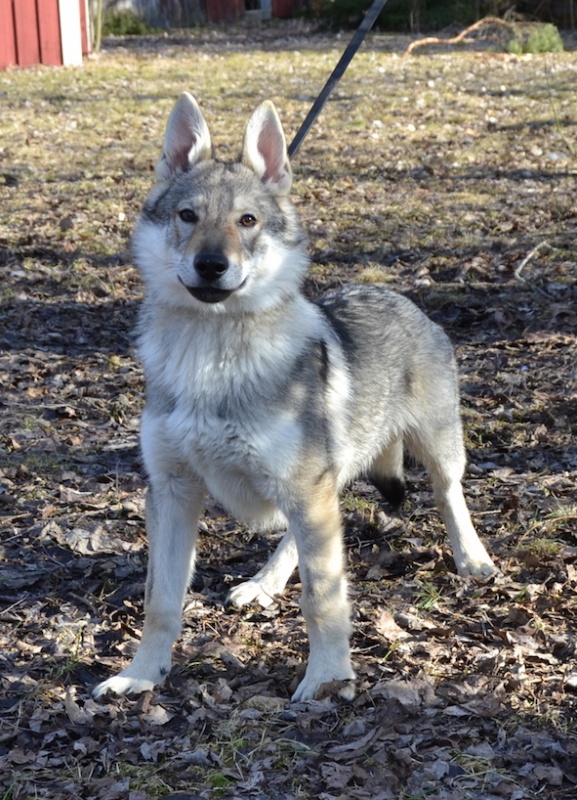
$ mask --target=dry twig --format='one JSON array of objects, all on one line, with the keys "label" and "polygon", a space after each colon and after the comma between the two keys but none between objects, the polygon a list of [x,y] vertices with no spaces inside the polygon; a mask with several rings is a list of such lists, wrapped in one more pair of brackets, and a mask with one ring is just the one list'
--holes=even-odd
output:
[{"label": "dry twig", "polygon": [[514,277],[528,286],[543,297],[550,299],[551,295],[546,291],[538,286],[533,284],[520,274],[525,267],[541,249],[545,247],[549,248],[550,246],[547,241],[542,241],[535,246],[519,264],[514,271]]},{"label": "dry twig", "polygon": [[427,37],[411,42],[403,54],[403,57],[410,55],[416,48],[431,44],[457,44],[465,40],[467,36],[482,27],[492,25],[496,25],[504,27],[511,31],[514,31],[514,25],[502,19],[495,17],[485,17],[467,28],[455,37],[449,39],[445,39],[436,37]]},{"label": "dry twig", "polygon": [[527,255],[520,263],[514,271],[514,277],[520,280],[525,280],[521,275],[522,270],[537,253],[541,249],[544,247],[550,247],[546,241],[542,241],[537,244]]}]

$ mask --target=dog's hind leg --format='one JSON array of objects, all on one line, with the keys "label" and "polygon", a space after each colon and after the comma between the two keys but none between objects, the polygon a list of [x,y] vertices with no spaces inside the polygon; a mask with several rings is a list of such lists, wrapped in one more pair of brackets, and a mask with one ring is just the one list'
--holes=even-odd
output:
[{"label": "dog's hind leg", "polygon": [[381,452],[374,461],[368,472],[368,479],[387,501],[396,509],[402,504],[405,496],[405,485],[403,467],[403,441],[401,436],[391,441]]},{"label": "dog's hind leg", "polygon": [[275,551],[263,568],[256,573],[251,579],[236,586],[231,590],[228,596],[228,602],[238,608],[253,602],[260,604],[264,608],[268,607],[274,600],[275,595],[281,594],[297,565],[298,561],[297,545],[292,531],[288,531],[281,540]]},{"label": "dog's hind leg", "polygon": [[466,458],[462,437],[462,430],[459,417],[448,420],[447,415],[439,414],[438,418],[420,431],[413,441],[412,449],[415,455],[425,466],[431,478],[436,503],[440,514],[444,522],[452,547],[457,570],[460,575],[483,578],[498,572],[474,528],[465,499],[461,482],[463,476]]},{"label": "dog's hind leg", "polygon": [[[287,513],[290,527],[294,530],[299,552],[299,572],[302,585],[301,608],[307,624],[310,652],[305,675],[291,699],[296,702],[313,699],[322,685],[334,681],[352,681],[355,677],[351,662],[349,640],[351,631],[350,610],[347,595],[347,585],[344,570],[343,541],[338,498],[334,477],[330,472],[326,472],[308,488],[300,506]],[[347,699],[353,699],[354,687],[348,682],[341,690],[341,695]]]},{"label": "dog's hind leg", "polygon": [[122,672],[96,686],[92,694],[97,698],[109,694],[135,694],[151,690],[154,686],[163,682],[170,669],[172,647],[181,630],[183,600],[193,571],[199,509],[203,493],[202,487],[190,479],[167,475],[153,480],[146,501],[146,523],[149,547],[149,556],[145,600],[145,621],[141,641],[131,664]]}]

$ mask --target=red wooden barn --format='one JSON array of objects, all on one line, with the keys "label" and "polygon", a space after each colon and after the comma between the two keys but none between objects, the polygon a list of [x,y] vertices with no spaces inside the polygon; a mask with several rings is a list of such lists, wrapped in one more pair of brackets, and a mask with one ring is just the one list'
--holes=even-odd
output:
[{"label": "red wooden barn", "polygon": [[83,56],[89,52],[88,18],[86,0],[0,0],[0,69],[15,65],[23,67],[37,64],[54,65],[66,65],[81,64]]}]

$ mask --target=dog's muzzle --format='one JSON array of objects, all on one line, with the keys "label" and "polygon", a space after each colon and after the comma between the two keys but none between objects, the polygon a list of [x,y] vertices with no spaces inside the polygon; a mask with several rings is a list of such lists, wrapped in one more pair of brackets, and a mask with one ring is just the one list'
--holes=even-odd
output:
[{"label": "dog's muzzle", "polygon": [[201,282],[197,285],[187,285],[179,278],[185,287],[195,299],[207,303],[217,303],[226,299],[236,288],[221,288],[218,283],[229,269],[229,261],[225,256],[219,253],[201,253],[194,258],[194,268]]}]

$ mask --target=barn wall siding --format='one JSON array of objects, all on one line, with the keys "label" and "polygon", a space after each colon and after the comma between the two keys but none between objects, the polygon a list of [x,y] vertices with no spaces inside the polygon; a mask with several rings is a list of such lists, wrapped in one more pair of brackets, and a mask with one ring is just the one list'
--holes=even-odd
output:
[{"label": "barn wall siding", "polygon": [[0,17],[4,22],[0,27],[0,68],[4,68],[15,65],[17,62],[15,27],[12,0],[0,0]]},{"label": "barn wall siding", "polygon": [[89,53],[89,45],[88,16],[86,6],[87,0],[0,0],[0,69],[16,66],[27,67],[39,64],[52,66],[69,65],[81,65],[83,56]]}]

